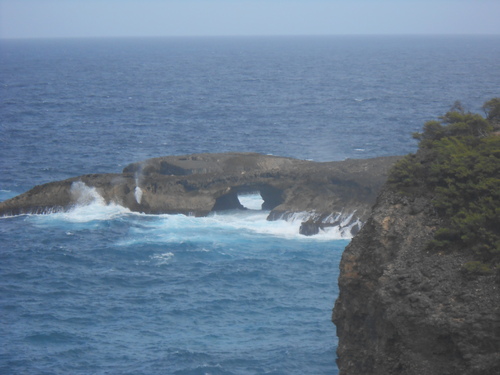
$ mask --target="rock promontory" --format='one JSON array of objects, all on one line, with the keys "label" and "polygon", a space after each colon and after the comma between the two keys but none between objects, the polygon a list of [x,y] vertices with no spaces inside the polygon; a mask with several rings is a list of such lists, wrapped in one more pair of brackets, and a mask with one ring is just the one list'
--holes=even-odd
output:
[{"label": "rock promontory", "polygon": [[472,259],[470,255],[458,252],[439,252],[429,251],[426,246],[441,223],[429,198],[410,199],[389,189],[384,189],[370,217],[363,228],[347,247],[342,256],[339,283],[340,293],[335,305],[333,316],[339,338],[338,363],[341,375],[361,374],[384,375],[452,375],[457,374],[492,375],[500,373],[500,284],[494,274],[467,275],[461,266]]},{"label": "rock promontory", "polygon": [[304,234],[313,234],[326,226],[351,225],[353,233],[357,231],[366,219],[390,168],[399,157],[385,157],[370,159],[351,159],[333,162],[317,162],[253,153],[221,153],[161,157],[130,164],[120,174],[94,174],[81,176],[37,186],[23,194],[0,203],[0,216],[34,213],[46,213],[69,209],[85,200],[75,186],[82,183],[94,189],[106,202],[120,204],[133,211],[151,214],[184,214],[203,216],[217,210],[243,209],[237,194],[259,192],[263,200],[263,209],[270,210],[269,220],[283,219],[298,213],[306,213],[303,220],[309,224],[304,226]]},{"label": "rock promontory", "polygon": [[457,104],[438,121],[427,122],[422,133],[413,134],[420,141],[419,149],[395,164],[366,224],[346,248],[340,261],[339,295],[334,308],[333,317],[339,339],[337,361],[341,375],[369,374],[374,375],[489,375],[500,374],[500,98],[495,98],[484,105],[488,118],[467,112]]}]

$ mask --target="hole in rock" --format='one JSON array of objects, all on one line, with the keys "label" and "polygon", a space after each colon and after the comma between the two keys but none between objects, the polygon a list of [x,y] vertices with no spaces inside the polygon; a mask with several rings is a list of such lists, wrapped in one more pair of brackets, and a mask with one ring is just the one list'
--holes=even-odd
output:
[{"label": "hole in rock", "polygon": [[260,192],[256,191],[258,192],[252,192],[238,193],[238,199],[241,205],[246,208],[250,210],[262,210],[262,206],[264,202],[260,193]]}]

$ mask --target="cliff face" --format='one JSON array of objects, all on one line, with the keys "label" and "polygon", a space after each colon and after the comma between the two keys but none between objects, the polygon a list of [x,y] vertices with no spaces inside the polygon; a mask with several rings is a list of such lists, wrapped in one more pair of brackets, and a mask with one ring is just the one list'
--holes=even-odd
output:
[{"label": "cliff face", "polygon": [[500,285],[497,275],[465,274],[461,266],[470,260],[466,254],[457,251],[443,252],[428,251],[426,246],[440,222],[428,198],[410,198],[397,194],[387,187],[381,193],[366,224],[346,249],[341,260],[339,282],[340,293],[333,312],[333,321],[336,325],[339,341],[337,361],[341,375],[376,374],[420,375],[469,374],[486,375],[500,374]]}]

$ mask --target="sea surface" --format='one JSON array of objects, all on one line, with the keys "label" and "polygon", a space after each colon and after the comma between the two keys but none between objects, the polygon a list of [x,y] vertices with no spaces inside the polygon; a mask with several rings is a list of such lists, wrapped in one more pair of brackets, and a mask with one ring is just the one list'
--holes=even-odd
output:
[{"label": "sea surface", "polygon": [[[89,173],[119,172],[129,163],[153,157],[205,152],[247,151],[321,161],[406,154],[417,149],[411,134],[421,129],[425,121],[438,118],[458,100],[471,112],[481,112],[482,103],[500,95],[500,37],[486,36],[340,37],[208,38],[0,40],[0,200],[8,199],[43,183]],[[66,213],[0,218],[0,374],[336,374],[336,331],[329,318],[338,292],[337,280],[340,255],[351,239],[334,230],[310,238],[298,235],[299,220],[266,222],[267,212],[260,210],[261,198],[257,192],[239,198],[249,210],[213,214],[203,219],[179,215],[146,215],[95,199]]]}]

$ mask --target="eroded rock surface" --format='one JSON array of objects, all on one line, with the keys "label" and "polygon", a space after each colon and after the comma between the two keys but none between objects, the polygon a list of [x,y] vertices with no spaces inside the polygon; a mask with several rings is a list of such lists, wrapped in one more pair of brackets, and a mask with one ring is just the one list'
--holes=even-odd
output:
[{"label": "eroded rock surface", "polygon": [[347,218],[353,222],[357,220],[361,222],[366,219],[381,187],[385,181],[389,169],[399,157],[386,157],[362,160],[350,160],[323,163],[252,153],[225,153],[221,154],[200,154],[155,158],[132,164],[124,168],[121,174],[86,175],[38,186],[21,195],[0,203],[0,215],[16,215],[26,213],[42,213],[68,209],[77,204],[78,197],[71,189],[76,181],[95,188],[105,201],[120,204],[134,211],[152,214],[177,213],[203,216],[213,211],[242,208],[237,194],[247,192],[260,192],[264,201],[263,208],[270,211],[269,220],[280,219],[298,212],[310,212],[308,219],[319,226],[326,221],[341,221]]},{"label": "eroded rock surface", "polygon": [[341,261],[339,283],[340,294],[335,306],[333,316],[339,338],[338,353],[338,363],[341,375],[369,374],[376,375],[447,375],[487,375],[500,374],[500,283],[495,275],[467,275],[461,265],[471,260],[470,256],[458,251],[452,251],[445,253],[428,251],[426,246],[440,222],[428,197],[410,199],[385,187],[370,217],[361,231],[346,248]]}]

